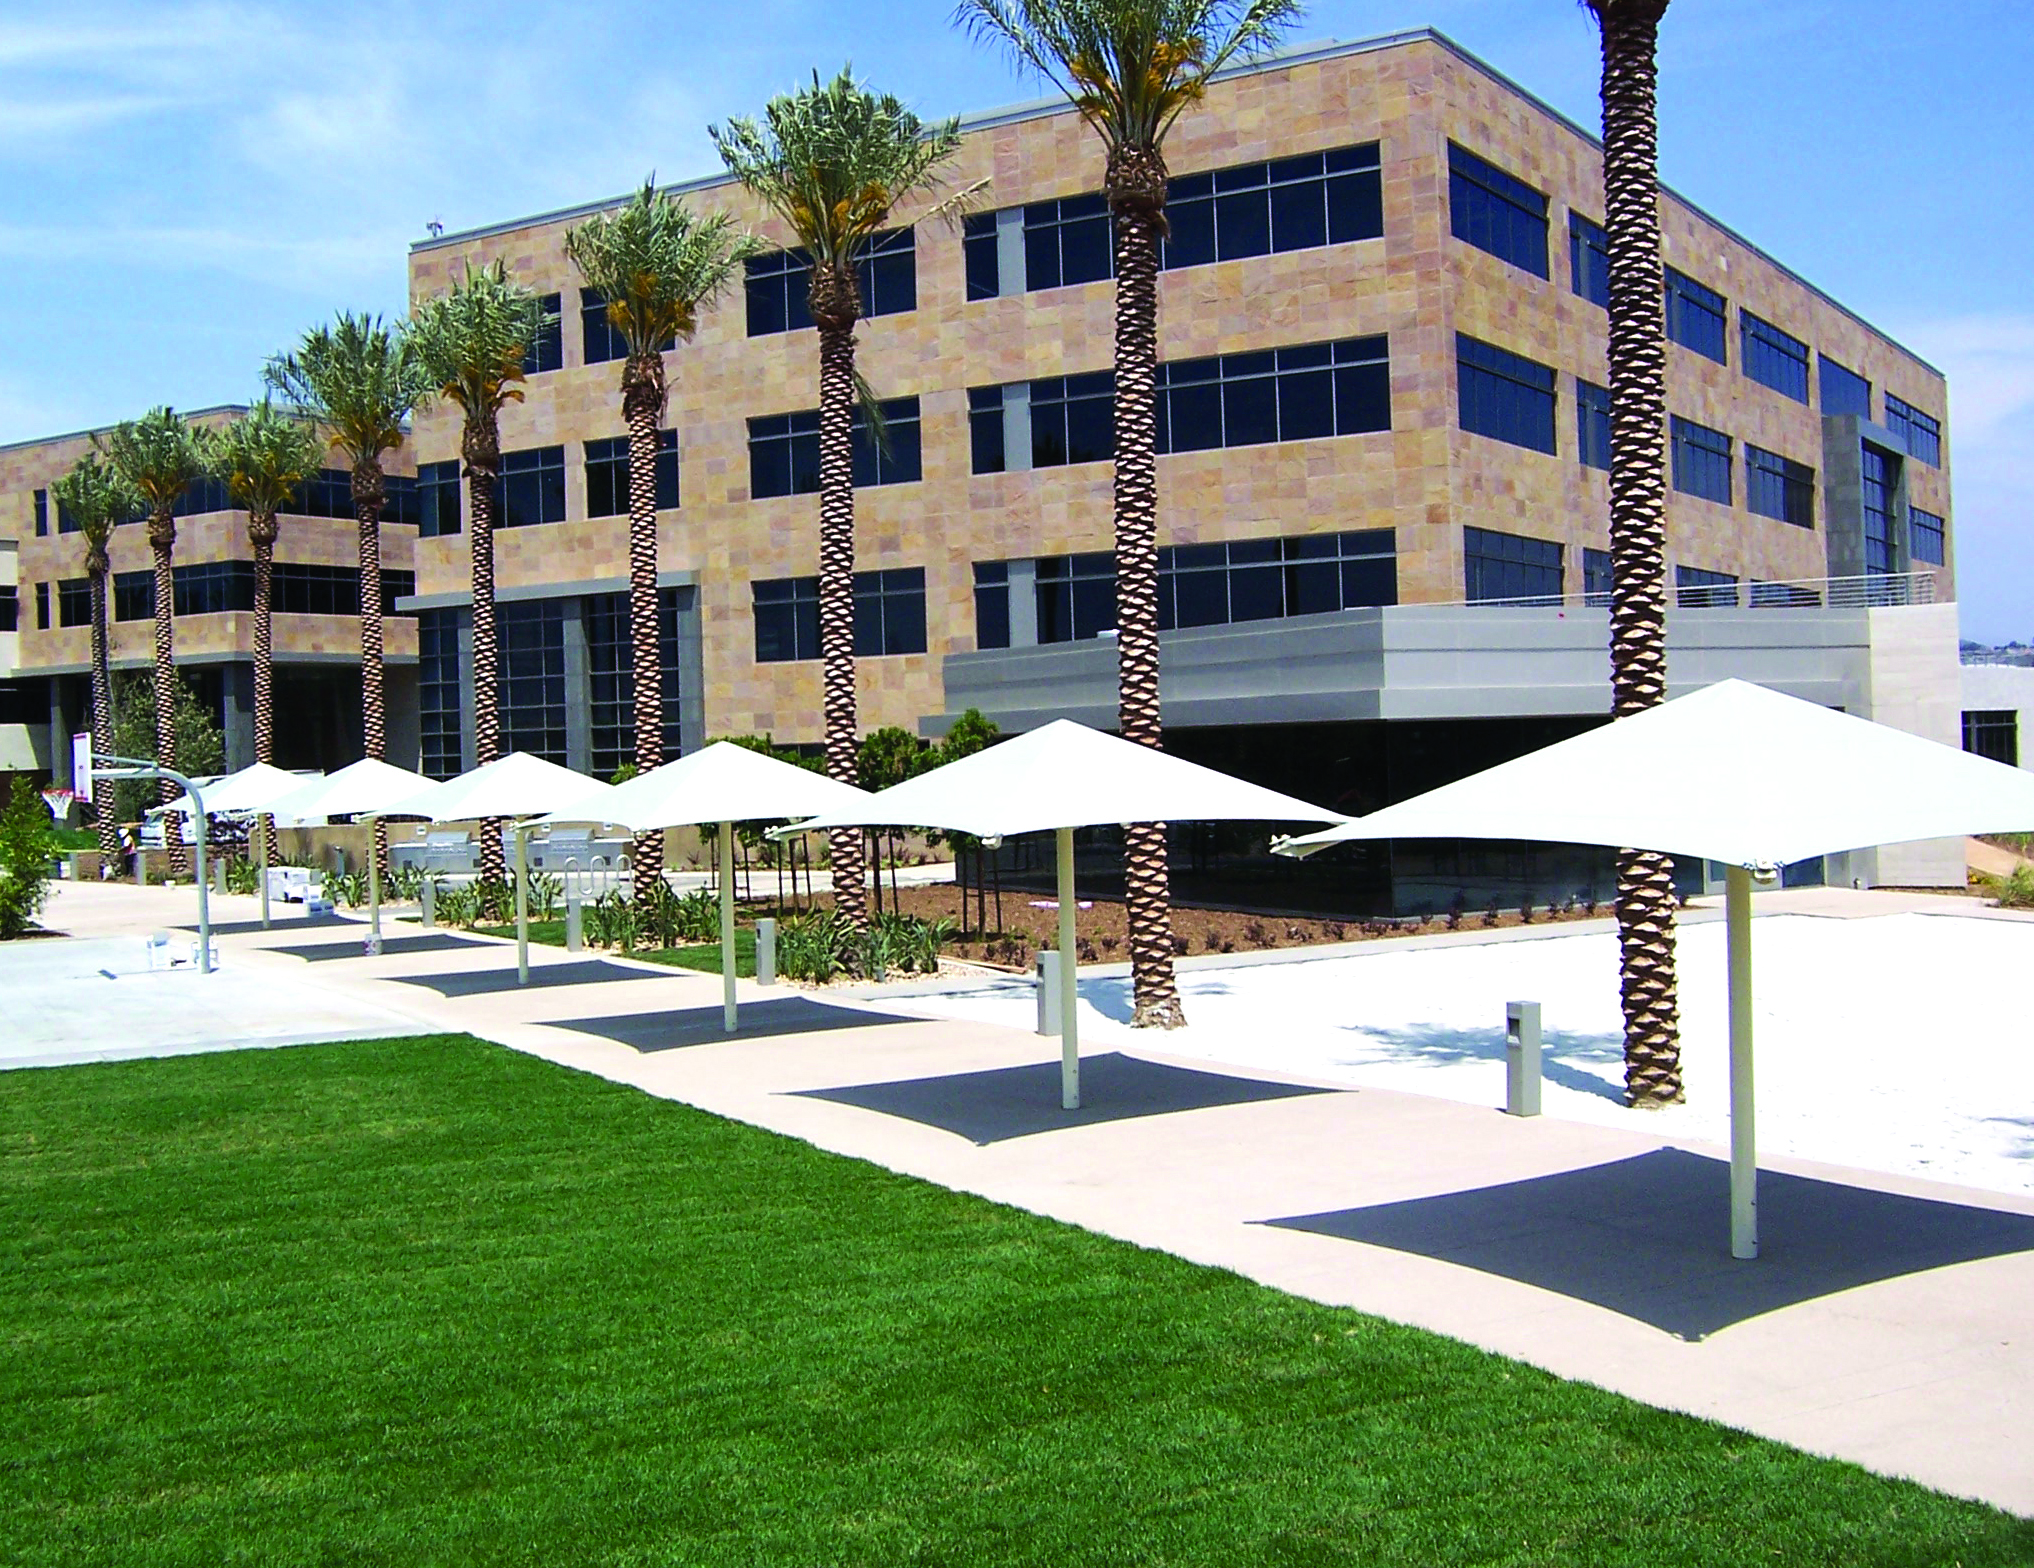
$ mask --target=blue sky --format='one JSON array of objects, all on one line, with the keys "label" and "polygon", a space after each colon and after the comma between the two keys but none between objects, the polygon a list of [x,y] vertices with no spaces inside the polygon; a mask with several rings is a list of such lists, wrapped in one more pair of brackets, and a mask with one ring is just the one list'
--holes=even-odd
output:
[{"label": "blue sky", "polygon": [[[1040,96],[1038,88],[949,27],[949,0],[748,0],[742,5],[489,3],[37,4],[0,1],[0,442],[124,418],[160,400],[190,408],[249,396],[264,358],[336,308],[405,309],[404,249],[435,218],[454,230],[622,192],[651,170],[672,179],[718,168],[703,128],[843,60],[932,116]],[[2034,15],[2023,0],[1975,0],[1924,9],[1891,0],[1675,0],[1662,32],[1662,167],[1668,182],[1948,372],[1965,635],[2034,640],[2034,269],[2026,104],[2034,67]],[[1594,27],[1571,0],[1317,0],[1294,39],[1350,38],[1432,24],[1577,120],[1596,122]]]}]

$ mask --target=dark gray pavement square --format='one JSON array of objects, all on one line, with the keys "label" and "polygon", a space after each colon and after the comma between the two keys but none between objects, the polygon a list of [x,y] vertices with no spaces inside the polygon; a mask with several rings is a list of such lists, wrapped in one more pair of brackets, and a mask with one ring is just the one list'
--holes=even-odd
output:
[{"label": "dark gray pavement square", "polygon": [[584,984],[669,979],[673,976],[591,959],[531,967],[527,985],[519,984],[512,954],[506,969],[391,977],[400,982],[429,988],[448,998],[454,998]]},{"label": "dark gray pavement square", "polygon": [[1242,1077],[1156,1063],[1107,1051],[1081,1059],[1081,1109],[1061,1109],[1061,1064],[1054,1061],[929,1078],[804,1091],[805,1096],[852,1105],[949,1131],[980,1145],[1046,1132],[1129,1119],[1343,1091]]},{"label": "dark gray pavement square", "polygon": [[1728,1254],[1728,1162],[1668,1148],[1583,1169],[1468,1191],[1263,1222],[1444,1260],[1602,1306],[1686,1340],[1696,1340],[1762,1314],[1899,1276],[2034,1248],[2034,1216],[1879,1191],[1778,1172],[1761,1171],[1758,1194],[1760,1257],[1740,1262]]},{"label": "dark gray pavement square", "polygon": [[834,1006],[799,996],[743,1004],[739,1010],[737,1031],[724,1031],[722,1010],[719,1006],[623,1015],[584,1020],[557,1020],[552,1026],[603,1037],[645,1053],[704,1044],[821,1031],[923,1022],[920,1018]]},{"label": "dark gray pavement square", "polygon": [[[280,911],[273,915],[269,926],[264,928],[259,919],[211,924],[210,929],[214,937],[259,933],[265,930],[285,936],[291,932],[335,928],[365,929],[360,922],[335,915],[312,917]],[[198,928],[196,920],[169,928],[195,934]]]},{"label": "dark gray pavement square", "polygon": [[[462,951],[492,944],[439,932],[405,936],[385,936],[382,945],[382,956],[448,951]],[[362,958],[365,927],[350,922],[361,935],[356,938],[278,947],[270,950],[314,962]]]}]

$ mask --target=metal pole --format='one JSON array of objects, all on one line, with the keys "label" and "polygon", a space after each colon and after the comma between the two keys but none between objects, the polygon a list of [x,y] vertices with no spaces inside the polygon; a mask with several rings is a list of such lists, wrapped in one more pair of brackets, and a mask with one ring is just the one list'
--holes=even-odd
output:
[{"label": "metal pole", "polygon": [[200,948],[199,957],[200,973],[212,973],[209,910],[209,890],[205,875],[207,846],[205,817],[202,799],[194,785],[174,774],[183,783],[192,800],[196,859]]},{"label": "metal pole", "polygon": [[513,826],[515,841],[515,915],[517,931],[518,971],[518,984],[527,984],[529,976],[527,904],[527,825],[520,822]]},{"label": "metal pole", "polygon": [[[776,983],[776,948],[778,923],[775,918],[765,917],[757,920],[756,955],[756,979],[759,986],[770,986]],[[781,891],[779,901],[781,908]]]},{"label": "metal pole", "polygon": [[270,898],[267,850],[270,816],[262,813],[256,820],[258,841],[257,850],[261,926],[265,930],[270,928]]},{"label": "metal pole", "polygon": [[1058,890],[1058,927],[1060,978],[1060,1008],[1062,1051],[1062,1107],[1068,1110],[1080,1108],[1080,1071],[1077,1026],[1077,969],[1075,959],[1075,896],[1073,828],[1063,826],[1057,830]]},{"label": "metal pole", "polygon": [[720,903],[723,974],[723,1002],[724,1030],[731,1033],[737,1029],[736,959],[734,893],[734,834],[732,821],[724,821],[719,824],[720,846]]},{"label": "metal pole", "polygon": [[380,887],[378,873],[378,857],[374,852],[376,817],[370,814],[361,819],[367,826],[369,835],[368,864],[370,927],[366,942],[367,956],[380,956],[382,949]]},{"label": "metal pole", "polygon": [[435,927],[435,875],[428,870],[428,861],[426,861],[426,873],[420,885],[420,925],[427,930]]},{"label": "metal pole", "polygon": [[1729,866],[1726,878],[1727,939],[1729,983],[1731,1142],[1731,1253],[1735,1259],[1748,1260],[1758,1257],[1757,1222],[1757,1169],[1754,1088],[1751,950],[1751,871],[1744,866]]},{"label": "metal pole", "polygon": [[568,887],[565,898],[565,947],[568,952],[579,952],[583,950],[583,908],[579,887],[575,883]]}]

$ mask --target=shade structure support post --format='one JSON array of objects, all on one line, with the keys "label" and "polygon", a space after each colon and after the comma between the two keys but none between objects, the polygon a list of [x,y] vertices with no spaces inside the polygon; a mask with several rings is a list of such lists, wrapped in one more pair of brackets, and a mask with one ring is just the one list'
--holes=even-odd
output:
[{"label": "shade structure support post", "polygon": [[207,823],[201,796],[188,780],[176,775],[170,775],[184,785],[193,802],[199,929],[199,970],[206,974],[212,973],[212,956],[207,871]]},{"label": "shade structure support post", "polygon": [[514,893],[517,936],[517,964],[519,985],[527,985],[529,976],[528,931],[528,874],[527,865],[528,825],[520,822],[513,827],[515,842],[515,884]]},{"label": "shade structure support post", "polygon": [[1073,828],[1063,826],[1057,830],[1058,935],[1060,974],[1059,996],[1062,1051],[1062,1107],[1067,1110],[1080,1109],[1080,1068],[1077,1026],[1077,1003],[1075,931],[1075,894]]},{"label": "shade structure support post", "polygon": [[263,929],[269,929],[271,923],[269,877],[267,849],[271,818],[265,813],[256,819],[256,850],[260,907],[260,922]]},{"label": "shade structure support post", "polygon": [[1752,872],[1744,866],[1729,866],[1726,878],[1729,1023],[1730,1030],[1731,1200],[1731,1254],[1735,1259],[1748,1260],[1758,1257],[1757,1214],[1757,1172],[1754,1079],[1751,941]]},{"label": "shade structure support post", "polygon": [[381,905],[378,866],[379,857],[374,853],[377,819],[370,816],[364,819],[369,830],[368,876],[369,886],[370,927],[366,942],[366,951],[369,956],[379,956],[382,950]]},{"label": "shade structure support post", "polygon": [[729,820],[718,824],[720,873],[719,886],[723,981],[723,1022],[725,1031],[731,1033],[737,1029],[737,970],[735,932],[734,872],[735,867],[734,826]]}]

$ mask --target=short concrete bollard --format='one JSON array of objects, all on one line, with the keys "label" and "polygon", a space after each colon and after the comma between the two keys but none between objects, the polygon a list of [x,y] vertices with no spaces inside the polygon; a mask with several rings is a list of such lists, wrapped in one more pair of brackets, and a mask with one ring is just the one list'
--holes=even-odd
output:
[{"label": "short concrete bollard", "polygon": [[759,985],[767,986],[776,984],[776,954],[778,921],[773,918],[758,918],[756,933],[756,980]]},{"label": "short concrete bollard", "polygon": [[580,952],[583,948],[583,908],[579,891],[575,888],[567,891],[565,906],[565,945],[568,952]]},{"label": "short concrete bollard", "polygon": [[227,883],[227,862],[223,856],[214,860],[212,864],[213,880],[213,891],[221,896],[228,892]]},{"label": "short concrete bollard", "polygon": [[1051,949],[1041,949],[1036,956],[1037,1033],[1041,1036],[1057,1037],[1061,1034],[1060,970],[1057,953]]},{"label": "short concrete bollard", "polygon": [[435,927],[435,879],[426,876],[420,886],[420,922],[423,928],[430,929]]},{"label": "short concrete bollard", "polygon": [[1541,1114],[1542,1061],[1541,1004],[1531,1001],[1513,1001],[1506,1006],[1507,1114],[1520,1117],[1535,1117]]},{"label": "short concrete bollard", "polygon": [[135,878],[137,886],[144,887],[148,886],[148,865],[145,851],[137,849],[134,855],[134,864]]}]

